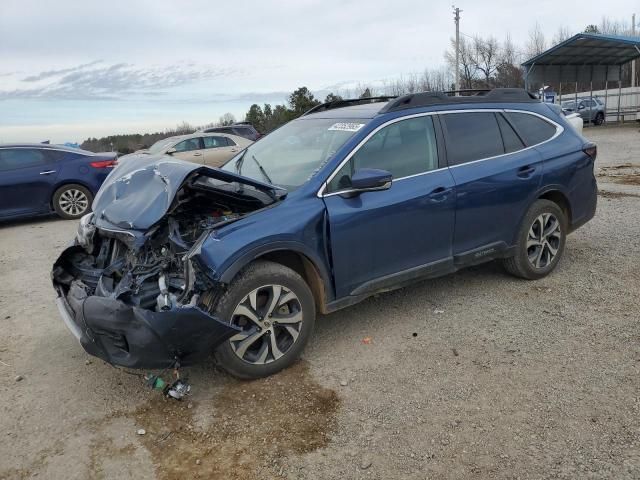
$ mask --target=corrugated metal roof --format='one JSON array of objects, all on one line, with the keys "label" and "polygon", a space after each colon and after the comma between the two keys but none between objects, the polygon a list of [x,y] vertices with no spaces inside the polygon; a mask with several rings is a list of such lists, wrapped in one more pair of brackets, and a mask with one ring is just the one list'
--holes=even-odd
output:
[{"label": "corrugated metal roof", "polygon": [[620,65],[640,57],[640,37],[636,37],[583,33],[579,33],[521,64],[526,67],[534,65]]}]

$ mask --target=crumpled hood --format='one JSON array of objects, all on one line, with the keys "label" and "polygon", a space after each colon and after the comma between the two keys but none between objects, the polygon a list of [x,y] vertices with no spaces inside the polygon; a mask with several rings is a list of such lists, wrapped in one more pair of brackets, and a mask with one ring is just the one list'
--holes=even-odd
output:
[{"label": "crumpled hood", "polygon": [[197,174],[227,182],[238,182],[255,188],[275,197],[283,195],[283,190],[278,187],[253,180],[233,173],[178,160],[170,156],[150,156],[146,154],[133,155],[111,172],[103,184],[95,198],[92,206],[98,228],[106,223],[124,229],[146,230],[160,220],[167,212],[181,186],[190,175]]}]

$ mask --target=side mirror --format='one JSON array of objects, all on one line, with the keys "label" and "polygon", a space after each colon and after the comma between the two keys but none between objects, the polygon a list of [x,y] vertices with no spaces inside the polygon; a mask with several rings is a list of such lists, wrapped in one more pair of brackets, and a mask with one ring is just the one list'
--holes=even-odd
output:
[{"label": "side mirror", "polygon": [[579,104],[578,110],[584,110],[586,108],[585,105],[581,104],[580,106]]},{"label": "side mirror", "polygon": [[171,155],[177,151],[175,147],[173,147],[169,148],[165,153],[168,155]]},{"label": "side mirror", "polygon": [[387,171],[378,169],[363,168],[355,171],[351,179],[351,188],[357,193],[371,191],[376,191],[389,189],[391,186],[393,177],[391,173]]}]

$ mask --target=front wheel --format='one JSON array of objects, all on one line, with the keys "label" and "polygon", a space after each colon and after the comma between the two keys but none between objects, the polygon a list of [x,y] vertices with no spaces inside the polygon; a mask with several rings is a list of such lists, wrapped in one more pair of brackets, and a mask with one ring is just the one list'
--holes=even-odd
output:
[{"label": "front wheel", "polygon": [[240,332],[218,347],[215,356],[219,364],[227,371],[238,378],[247,379],[259,378],[271,375],[289,366],[298,358],[311,336],[315,321],[315,304],[313,296],[308,286],[302,277],[292,270],[280,264],[264,261],[258,261],[248,266],[231,283],[226,291],[209,311],[215,316],[240,328]]},{"label": "front wheel", "polygon": [[603,124],[604,122],[604,116],[602,113],[598,113],[595,118],[593,123],[595,124],[593,125],[599,126]]},{"label": "front wheel", "polygon": [[544,199],[539,199],[528,210],[518,233],[516,254],[512,257],[505,259],[503,263],[507,271],[513,275],[530,280],[542,278],[550,273],[557,265],[563,253],[568,229],[566,216],[563,210],[555,203]]}]

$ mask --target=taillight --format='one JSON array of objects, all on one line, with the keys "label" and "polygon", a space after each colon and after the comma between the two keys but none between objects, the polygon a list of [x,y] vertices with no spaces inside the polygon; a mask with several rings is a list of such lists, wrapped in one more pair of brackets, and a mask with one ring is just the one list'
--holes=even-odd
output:
[{"label": "taillight", "polygon": [[597,154],[597,145],[592,143],[587,143],[583,148],[583,152],[585,153],[595,161]]},{"label": "taillight", "polygon": [[108,160],[91,162],[90,165],[95,168],[112,168],[116,167],[118,163],[116,159],[112,160]]}]

